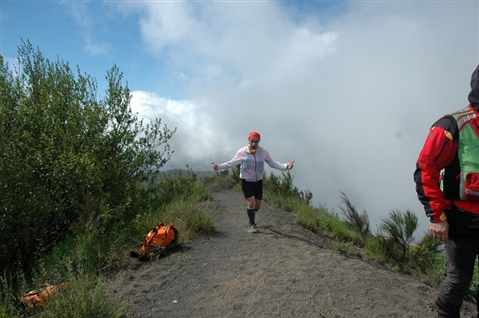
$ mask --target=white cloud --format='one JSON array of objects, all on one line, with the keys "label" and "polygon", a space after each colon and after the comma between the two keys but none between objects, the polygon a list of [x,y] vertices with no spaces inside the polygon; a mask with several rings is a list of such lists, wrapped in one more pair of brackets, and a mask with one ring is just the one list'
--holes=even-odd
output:
[{"label": "white cloud", "polygon": [[181,44],[188,41],[188,38],[196,33],[197,26],[195,20],[192,18],[191,5],[185,2],[164,2],[160,3],[152,3],[145,5],[146,16],[140,20],[140,24],[142,31],[142,35],[146,42],[150,44],[153,49],[160,51],[169,46]]},{"label": "white cloud", "polygon": [[135,93],[134,100],[141,114],[161,116],[168,125],[178,126],[178,133],[175,137],[176,158],[186,158],[188,163],[204,163],[207,169],[210,161],[228,160],[234,155],[234,151],[245,144],[248,131],[256,130],[263,134],[262,145],[269,149],[275,159],[284,163],[295,158],[295,183],[299,188],[312,190],[315,201],[336,209],[340,199],[339,191],[343,191],[358,208],[368,210],[373,228],[392,209],[414,209],[425,229],[427,220],[416,197],[412,176],[416,160],[430,125],[441,115],[466,106],[470,75],[478,62],[478,3],[450,2],[352,2],[334,18],[322,16],[321,9],[295,14],[275,2],[167,3],[141,3],[145,11],[141,23],[142,36],[151,49],[172,64],[176,70],[191,81],[190,101],[167,101],[153,94]]},{"label": "white cloud", "polygon": [[[209,70],[215,69],[213,76],[214,80],[218,80],[217,74],[230,78],[240,79],[245,76],[253,76],[259,72],[274,69],[276,65],[286,58],[292,58],[288,51],[293,50],[300,52],[307,48],[307,54],[317,54],[321,42],[328,41],[322,36],[313,33],[305,27],[297,28],[275,2],[241,3],[222,2],[198,3],[179,2],[163,3],[154,2],[140,4],[144,15],[140,22],[142,36],[152,49],[163,56],[168,56],[170,62],[187,69],[196,76],[201,78],[210,75]],[[227,68],[227,72],[223,72],[223,68]]]},{"label": "white cloud", "polygon": [[201,162],[203,166],[211,162],[211,154],[219,152],[216,148],[217,143],[226,143],[227,139],[217,134],[215,127],[215,123],[211,115],[205,111],[203,106],[193,101],[187,100],[177,101],[163,98],[151,92],[135,91],[132,95],[131,105],[133,113],[137,113],[146,120],[152,120],[158,117],[162,118],[162,124],[166,124],[170,130],[177,128],[177,130],[170,142],[170,144],[175,153],[170,164],[176,165],[176,168],[185,168],[185,164],[196,165]]}]

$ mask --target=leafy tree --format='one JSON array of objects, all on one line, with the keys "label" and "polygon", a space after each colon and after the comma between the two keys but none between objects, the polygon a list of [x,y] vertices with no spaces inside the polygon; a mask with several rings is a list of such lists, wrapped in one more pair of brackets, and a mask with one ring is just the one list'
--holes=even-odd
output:
[{"label": "leafy tree", "polygon": [[75,75],[68,64],[58,59],[52,62],[44,57],[37,47],[36,51],[29,41],[22,41],[14,68],[8,66],[0,56],[0,184],[2,191],[0,198],[0,270],[29,269],[36,255],[50,250],[53,245],[70,233],[83,230],[86,223],[92,221],[105,231],[112,229],[116,221],[128,222],[144,204],[148,180],[154,180],[159,168],[165,164],[172,154],[168,142],[176,130],[171,130],[158,119],[146,124],[132,113],[130,106],[131,95],[127,85],[122,84],[123,75],[115,65],[107,72],[106,79],[108,83],[104,99],[98,97],[96,80],[88,75],[81,74],[78,67]]}]

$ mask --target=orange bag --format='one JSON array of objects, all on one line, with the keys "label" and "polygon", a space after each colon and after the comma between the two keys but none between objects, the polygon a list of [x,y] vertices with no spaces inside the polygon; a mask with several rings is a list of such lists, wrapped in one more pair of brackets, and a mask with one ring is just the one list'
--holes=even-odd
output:
[{"label": "orange bag", "polygon": [[150,230],[148,234],[143,237],[143,244],[139,252],[135,251],[130,251],[130,256],[137,258],[140,260],[147,260],[152,256],[147,253],[150,247],[156,247],[163,248],[173,243],[175,243],[178,237],[178,228],[173,224],[165,226],[163,222],[159,222],[156,227]]},{"label": "orange bag", "polygon": [[66,286],[62,284],[58,286],[47,284],[45,284],[45,288],[37,290],[29,291],[31,292],[25,294],[20,298],[20,302],[32,309],[42,309],[45,303],[49,301],[57,292],[59,287],[64,289]]}]

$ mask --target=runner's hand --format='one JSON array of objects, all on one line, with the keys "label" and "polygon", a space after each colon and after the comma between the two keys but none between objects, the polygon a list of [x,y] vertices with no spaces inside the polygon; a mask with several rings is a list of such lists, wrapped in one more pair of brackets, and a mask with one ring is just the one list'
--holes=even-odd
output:
[{"label": "runner's hand", "polygon": [[290,170],[292,169],[294,164],[294,160],[290,162],[287,164],[287,169]]},{"label": "runner's hand", "polygon": [[211,163],[214,170],[218,170],[218,165],[216,163],[212,162]]}]

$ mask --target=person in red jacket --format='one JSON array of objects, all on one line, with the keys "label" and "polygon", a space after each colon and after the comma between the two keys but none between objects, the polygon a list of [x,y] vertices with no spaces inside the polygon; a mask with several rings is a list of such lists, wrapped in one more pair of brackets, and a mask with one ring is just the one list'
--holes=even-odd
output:
[{"label": "person in red jacket", "polygon": [[436,302],[438,309],[438,317],[460,317],[460,311],[464,296],[468,289],[472,279],[475,263],[479,253],[479,65],[472,74],[471,81],[471,90],[468,96],[469,104],[466,108],[444,116],[432,125],[416,164],[414,176],[418,198],[424,206],[426,214],[430,221],[430,232],[433,237],[445,242],[447,262],[445,276],[439,287]]}]

